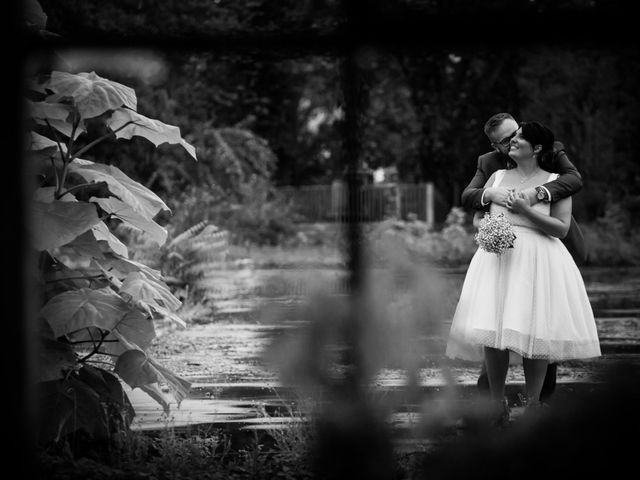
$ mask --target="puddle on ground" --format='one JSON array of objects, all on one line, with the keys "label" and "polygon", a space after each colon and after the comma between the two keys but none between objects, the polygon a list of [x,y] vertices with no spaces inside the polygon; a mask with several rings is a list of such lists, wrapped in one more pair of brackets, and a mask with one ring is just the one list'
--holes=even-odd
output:
[{"label": "puddle on ground", "polygon": [[[193,382],[191,395],[167,417],[156,403],[138,389],[128,392],[137,412],[134,429],[157,429],[167,425],[178,426],[233,423],[245,425],[261,425],[272,421],[266,411],[275,412],[295,396],[292,391],[282,388],[277,370],[264,359],[263,352],[276,339],[295,334],[308,325],[295,316],[295,308],[288,308],[281,322],[275,324],[273,315],[264,316],[247,307],[247,297],[240,295],[236,305],[231,298],[223,301],[229,313],[223,321],[191,325],[185,330],[164,331],[154,342],[150,352],[163,366]],[[597,320],[604,358],[594,360],[563,362],[558,366],[558,383],[598,381],[599,372],[610,363],[625,360],[637,361],[636,355],[640,348],[640,269],[626,269],[619,272],[599,269],[583,275]],[[419,386],[435,391],[446,384],[441,365],[445,337],[424,337],[424,355],[418,377]],[[456,385],[474,392],[480,365],[465,362],[451,365],[451,375]],[[407,384],[406,372],[400,369],[389,368],[380,370],[371,385],[382,390],[404,388]],[[294,307],[302,299],[301,288],[297,287],[290,297],[282,296],[283,291],[277,291],[278,296],[270,298],[280,306]],[[523,384],[524,378],[521,365],[512,365],[506,381],[510,384]],[[451,286],[461,285],[463,274],[450,275]],[[269,298],[255,299],[254,305],[268,305]],[[279,282],[284,291],[293,283]],[[269,271],[262,276],[271,279],[276,273]],[[301,272],[295,272],[296,278],[300,278]],[[266,317],[271,323],[261,323]]]}]

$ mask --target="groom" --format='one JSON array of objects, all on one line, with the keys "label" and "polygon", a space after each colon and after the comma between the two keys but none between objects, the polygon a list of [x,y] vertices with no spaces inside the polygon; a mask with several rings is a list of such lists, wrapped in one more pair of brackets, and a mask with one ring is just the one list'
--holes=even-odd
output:
[{"label": "groom", "polygon": [[[469,210],[487,210],[491,202],[507,207],[506,203],[510,189],[505,187],[491,187],[485,188],[485,184],[494,171],[515,166],[512,160],[508,157],[509,145],[519,126],[515,119],[508,113],[499,113],[492,116],[484,125],[484,133],[488,138],[493,150],[478,157],[476,174],[463,192],[461,198],[463,206]],[[576,194],[582,187],[582,179],[578,171],[568,158],[561,142],[555,142],[553,157],[540,166],[547,171],[560,174],[556,180],[523,191],[528,197],[532,205],[538,202],[552,202]],[[585,243],[579,228],[572,215],[569,233],[562,240],[578,265],[586,263],[587,255]],[[555,389],[556,382],[557,364],[549,363],[540,398],[543,403],[547,401]],[[484,363],[477,383],[480,390],[489,391],[489,384]]]}]

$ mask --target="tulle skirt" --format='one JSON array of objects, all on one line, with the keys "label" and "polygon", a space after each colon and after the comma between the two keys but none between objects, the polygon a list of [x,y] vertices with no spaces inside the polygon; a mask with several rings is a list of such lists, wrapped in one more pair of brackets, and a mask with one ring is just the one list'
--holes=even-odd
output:
[{"label": "tulle skirt", "polygon": [[446,350],[447,357],[481,361],[484,346],[511,351],[511,363],[522,357],[554,361],[597,357],[601,355],[595,320],[581,274],[567,249],[559,239],[548,236],[536,229],[513,226],[517,237],[514,246],[501,256],[478,249],[469,265],[451,327]]}]

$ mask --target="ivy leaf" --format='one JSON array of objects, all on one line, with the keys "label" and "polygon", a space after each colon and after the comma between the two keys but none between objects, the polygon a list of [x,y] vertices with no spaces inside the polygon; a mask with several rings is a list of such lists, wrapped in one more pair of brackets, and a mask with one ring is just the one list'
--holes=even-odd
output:
[{"label": "ivy leaf", "polygon": [[150,220],[161,211],[171,212],[169,208],[157,195],[147,188],[131,179],[115,166],[106,165],[92,162],[80,159],[77,159],[69,165],[69,172],[77,174],[83,178],[88,182],[106,182],[109,186],[111,192],[118,198],[134,210]]},{"label": "ivy leaf", "polygon": [[66,244],[101,221],[97,214],[96,207],[90,203],[66,201],[54,201],[50,203],[35,201],[31,203],[32,214],[30,226],[33,245],[38,251],[51,250]]},{"label": "ivy leaf", "polygon": [[84,328],[95,327],[110,331],[117,325],[130,310],[128,304],[116,293],[108,287],[98,289],[84,288],[59,294],[48,301],[40,311],[40,315],[47,320],[53,331],[56,338],[61,336]]},{"label": "ivy leaf", "polygon": [[90,198],[91,201],[98,204],[104,211],[115,216],[125,222],[141,230],[147,234],[160,246],[165,244],[167,237],[167,230],[156,223],[137,212],[127,204],[115,198]]},{"label": "ivy leaf", "polygon": [[[116,132],[116,138],[130,139],[134,136],[141,136],[152,142],[156,147],[165,143],[182,145],[193,158],[197,160],[195,148],[184,140],[181,135],[179,127],[166,124],[160,121],[146,117],[132,110],[123,108],[115,111],[107,122],[107,126]],[[119,130],[117,130],[129,122],[134,122]]]},{"label": "ivy leaf", "polygon": [[98,76],[95,72],[74,74],[65,72],[53,71],[49,80],[44,86],[55,93],[46,99],[50,101],[58,101],[69,97],[77,109],[82,119],[97,117],[109,110],[114,110],[124,106],[134,110],[138,107],[135,91],[131,88],[116,82]]}]

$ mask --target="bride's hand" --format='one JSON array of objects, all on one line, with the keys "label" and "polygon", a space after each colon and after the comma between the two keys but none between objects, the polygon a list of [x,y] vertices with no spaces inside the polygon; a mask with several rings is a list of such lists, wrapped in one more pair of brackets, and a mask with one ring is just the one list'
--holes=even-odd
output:
[{"label": "bride's hand", "polygon": [[527,195],[522,192],[516,192],[510,199],[509,204],[510,202],[510,208],[508,204],[508,206],[512,211],[516,213],[520,213],[524,212],[530,208],[530,201]]}]

